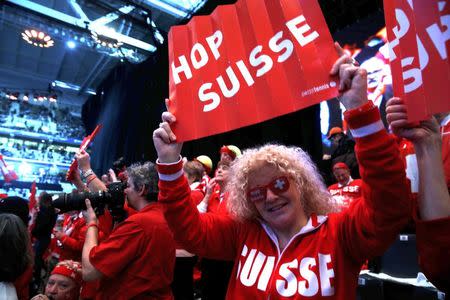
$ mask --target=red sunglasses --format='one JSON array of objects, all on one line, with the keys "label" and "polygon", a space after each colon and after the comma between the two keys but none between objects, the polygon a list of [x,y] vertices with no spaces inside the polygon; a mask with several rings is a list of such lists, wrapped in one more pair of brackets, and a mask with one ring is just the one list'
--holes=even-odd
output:
[{"label": "red sunglasses", "polygon": [[267,189],[270,189],[274,194],[278,195],[285,192],[289,189],[290,186],[288,178],[286,176],[283,176],[276,178],[268,184],[264,186],[255,187],[255,188],[248,190],[247,195],[248,199],[252,202],[256,202],[265,200],[267,196]]}]

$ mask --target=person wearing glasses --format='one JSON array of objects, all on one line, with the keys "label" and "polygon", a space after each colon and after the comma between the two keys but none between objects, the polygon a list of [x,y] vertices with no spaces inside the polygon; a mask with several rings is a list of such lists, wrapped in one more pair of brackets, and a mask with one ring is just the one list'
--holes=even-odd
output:
[{"label": "person wearing glasses", "polygon": [[227,292],[227,299],[279,299],[285,297],[293,299],[356,299],[357,280],[361,267],[365,260],[383,253],[408,221],[411,211],[408,185],[395,141],[385,130],[377,107],[367,99],[367,72],[353,64],[353,59],[343,54],[341,47],[335,45],[340,56],[329,73],[340,76],[340,100],[347,109],[345,116],[356,142],[356,152],[363,176],[362,197],[343,212],[336,212],[330,195],[309,155],[300,148],[273,144],[246,150],[239,159],[231,164],[227,189],[229,193],[228,204],[228,215],[200,214],[190,199],[189,185],[182,174],[181,143],[177,143],[176,138],[170,127],[176,120],[175,116],[167,112],[163,113],[162,122],[153,134],[153,141],[158,154],[157,166],[160,179],[159,201],[163,205],[166,219],[177,241],[181,242],[190,252],[213,259],[232,260],[234,265]]}]

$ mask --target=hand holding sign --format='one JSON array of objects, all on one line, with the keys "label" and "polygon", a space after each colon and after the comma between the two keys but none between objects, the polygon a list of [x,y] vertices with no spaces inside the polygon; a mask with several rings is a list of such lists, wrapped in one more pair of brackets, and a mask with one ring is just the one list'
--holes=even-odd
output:
[{"label": "hand holding sign", "polygon": [[339,56],[338,60],[334,64],[330,72],[331,75],[339,75],[340,83],[339,89],[340,93],[339,99],[347,110],[355,108],[362,105],[367,102],[367,72],[365,69],[361,68],[355,64],[355,60],[346,54],[339,44],[335,42],[335,48]]},{"label": "hand holding sign", "polygon": [[[340,87],[340,101],[348,110],[356,108],[363,105],[368,101],[367,96],[367,75],[366,71],[355,64],[353,59],[346,54],[337,43],[335,48],[339,56],[330,71],[330,75],[336,75],[342,83]],[[172,129],[176,121],[176,117],[171,112],[164,112],[162,115],[162,122],[159,126],[153,133],[153,137],[154,145],[158,155],[158,159],[160,163],[172,163],[179,160],[182,147],[182,143],[177,143],[177,138]],[[166,105],[170,102],[166,99]]]},{"label": "hand holding sign", "polygon": [[[153,133],[153,139],[154,145],[158,155],[158,159],[160,163],[170,163],[175,162],[179,160],[182,147],[182,143],[176,143],[176,137],[171,128],[171,124],[177,121],[176,120],[175,116],[169,112],[163,112],[162,117],[162,122],[159,126]],[[166,98],[166,106],[170,100],[167,99]]]}]

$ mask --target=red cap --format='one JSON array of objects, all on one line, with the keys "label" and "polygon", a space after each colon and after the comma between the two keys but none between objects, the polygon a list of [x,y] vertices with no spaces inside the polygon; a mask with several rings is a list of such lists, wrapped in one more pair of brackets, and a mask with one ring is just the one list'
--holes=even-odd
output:
[{"label": "red cap", "polygon": [[333,170],[340,169],[344,169],[349,170],[349,168],[346,164],[342,162],[339,162],[333,165]]},{"label": "red cap", "polygon": [[336,134],[343,133],[343,132],[342,128],[338,127],[334,127],[332,128],[331,128],[328,135],[328,139],[329,139],[334,135]]},{"label": "red cap", "polygon": [[78,262],[73,261],[69,260],[65,260],[57,264],[55,268],[53,270],[51,274],[57,274],[65,276],[72,279],[77,285],[81,286],[82,281],[81,264]]}]

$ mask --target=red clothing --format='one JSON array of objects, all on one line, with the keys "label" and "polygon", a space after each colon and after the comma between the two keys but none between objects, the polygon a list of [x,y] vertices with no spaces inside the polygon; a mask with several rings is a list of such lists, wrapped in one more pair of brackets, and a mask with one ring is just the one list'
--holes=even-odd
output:
[{"label": "red clothing", "polygon": [[190,185],[191,193],[191,197],[193,202],[197,205],[202,201],[205,195],[204,188],[204,186],[199,182],[195,182]]},{"label": "red clothing", "polygon": [[74,216],[66,215],[63,224],[63,232],[66,235],[60,240],[58,244],[60,248],[60,261],[67,260],[81,261],[81,255],[85,239],[86,232],[87,230],[85,221],[83,217],[78,214]]},{"label": "red clothing", "polygon": [[428,279],[439,289],[447,294],[450,293],[450,238],[449,234],[450,230],[450,217],[427,221],[416,220],[416,227],[417,247],[419,259],[419,265]]},{"label": "red clothing", "polygon": [[227,293],[227,299],[278,299],[282,297],[293,299],[355,299],[358,275],[364,260],[382,254],[392,242],[411,216],[411,205],[409,197],[409,188],[396,143],[384,130],[378,111],[371,103],[345,114],[348,123],[356,140],[356,150],[363,177],[362,199],[354,202],[349,209],[326,216],[311,216],[307,224],[291,240],[284,250],[280,251],[277,238],[269,226],[257,221],[238,221],[228,216],[212,214],[200,214],[189,200],[190,194],[186,179],[182,176],[172,181],[164,181],[165,175],[176,174],[182,167],[181,161],[175,165],[157,165],[160,176],[160,201],[164,206],[166,218],[177,240],[184,243],[187,249],[199,255],[210,258],[234,261],[234,267]]},{"label": "red clothing", "polygon": [[441,124],[442,147],[442,152],[444,169],[447,186],[450,190],[450,113],[443,121]]},{"label": "red clothing", "polygon": [[348,208],[352,202],[356,199],[362,196],[361,186],[362,187],[362,179],[356,179],[354,180],[350,178],[350,181],[344,186],[337,183],[332,185],[328,187],[328,189],[339,207],[342,208]]},{"label": "red clothing", "polygon": [[221,193],[220,190],[220,186],[218,185],[217,184],[210,199],[208,203],[208,205],[207,212],[211,213],[224,214],[228,214],[226,206],[228,195],[227,193]]},{"label": "red clothing", "polygon": [[115,228],[107,239],[91,250],[89,257],[91,264],[104,275],[100,283],[100,287],[96,299],[173,299],[170,284],[172,280],[175,261],[175,244],[160,207],[159,203],[152,203],[137,213],[129,217]]},{"label": "red clothing", "polygon": [[33,276],[33,266],[31,265],[14,281],[14,285],[16,289],[17,296],[19,300],[29,300],[30,298],[29,291],[29,287],[31,280]]}]

